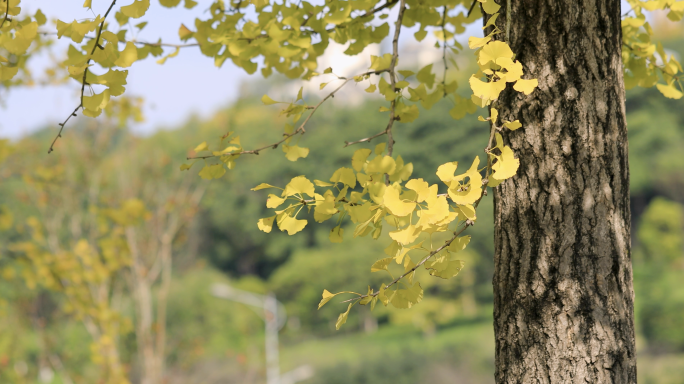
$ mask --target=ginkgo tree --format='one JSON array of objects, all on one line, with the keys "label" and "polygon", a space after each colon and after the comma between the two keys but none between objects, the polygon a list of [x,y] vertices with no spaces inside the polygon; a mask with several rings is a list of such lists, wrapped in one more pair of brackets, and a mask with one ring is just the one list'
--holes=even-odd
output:
[{"label": "ginkgo tree", "polygon": [[[310,105],[302,87],[291,101],[278,101],[264,94],[263,104],[280,104],[287,120],[281,137],[266,146],[252,148],[234,132],[198,145],[180,170],[188,170],[199,164],[199,177],[214,180],[240,164],[240,157],[280,147],[289,161],[297,161],[310,155],[303,139],[312,116],[349,83],[358,83],[387,102],[378,112],[388,114],[386,126],[366,138],[352,138],[339,145],[354,146],[384,140],[373,147],[350,151],[350,164],[335,171],[326,181],[299,175],[283,186],[261,184],[253,190],[270,189],[265,205],[274,213],[255,224],[266,233],[275,227],[294,236],[312,221],[330,224],[330,242],[366,235],[386,243],[385,255],[376,255],[370,270],[387,274],[386,283],[357,292],[324,292],[319,307],[341,294],[346,307],[336,324],[342,327],[354,305],[388,305],[406,310],[423,300],[422,278],[454,278],[464,267],[457,254],[468,245],[467,228],[476,224],[478,203],[493,190],[495,209],[495,274],[494,279],[497,382],[636,382],[636,370],[629,233],[629,175],[624,100],[625,88],[654,86],[667,98],[680,99],[684,94],[681,63],[651,38],[654,34],[646,12],[657,11],[678,22],[684,14],[684,0],[628,0],[630,10],[621,10],[621,1],[533,0],[334,0],[323,2],[250,0],[212,1],[192,26],[179,25],[180,44],[137,41],[129,28],[144,29],[146,22],[133,24],[147,12],[151,0],[109,1],[105,12],[91,19],[47,23],[44,14],[21,15],[19,0],[5,0],[4,20],[0,26],[0,79],[7,88],[29,83],[33,77],[25,62],[53,36],[71,41],[64,60],[51,70],[77,82],[82,90],[47,151],[51,152],[71,118],[81,113],[92,118],[104,113],[140,113],[124,96],[128,69],[151,56],[161,65],[187,49],[198,49],[220,67],[228,60],[251,75],[259,70],[265,78],[277,71],[289,78],[320,82],[320,101]],[[413,121],[443,98],[452,102],[451,116],[456,120],[485,108],[488,116],[479,118],[490,133],[482,154],[467,164],[447,163],[434,170],[443,184],[432,184],[412,176],[413,165],[394,152],[394,131]],[[390,52],[367,57],[368,69],[353,76],[338,76],[333,68],[319,68],[318,62],[332,42],[344,46],[348,55],[360,55],[367,46],[389,40]],[[424,45],[432,32],[441,60],[418,69],[402,65],[401,42],[407,33]],[[472,53],[475,71],[463,87],[446,74],[457,69],[454,54]],[[468,25],[482,19],[483,37],[469,36],[467,51],[458,41]],[[159,0],[163,7],[179,7],[181,0]],[[343,233],[348,221],[355,225],[353,234]],[[189,9],[199,5],[196,1],[185,0],[182,5]],[[93,8],[92,0],[86,0],[83,7]]]}]

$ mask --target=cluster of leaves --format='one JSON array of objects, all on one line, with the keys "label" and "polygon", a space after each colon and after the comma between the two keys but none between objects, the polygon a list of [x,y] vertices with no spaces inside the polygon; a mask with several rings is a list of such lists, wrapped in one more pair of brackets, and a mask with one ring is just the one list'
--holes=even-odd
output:
[{"label": "cluster of leaves", "polygon": [[[125,201],[120,207],[102,209],[90,208],[91,213],[97,216],[97,236],[92,241],[85,238],[79,239],[65,248],[59,246],[54,233],[46,229],[46,223],[33,216],[26,219],[24,223],[18,223],[17,230],[29,234],[24,239],[7,245],[7,250],[17,262],[3,266],[2,273],[4,278],[20,277],[31,290],[38,288],[58,293],[64,300],[62,310],[85,324],[94,340],[90,346],[92,361],[106,373],[107,383],[117,384],[128,383],[116,345],[120,335],[128,333],[132,330],[132,322],[111,306],[110,297],[111,291],[121,275],[132,263],[123,228],[140,220],[146,213],[143,203],[134,199]],[[39,169],[35,175],[26,176],[23,181],[32,188],[46,189],[45,183],[55,183],[60,174],[60,167]],[[11,229],[13,218],[9,217],[6,222],[2,229]]]},{"label": "cluster of leaves", "polygon": [[622,57],[625,70],[625,86],[627,90],[637,86],[648,88],[655,86],[666,98],[679,99],[684,95],[684,85],[681,79],[684,71],[681,65],[673,55],[668,56],[660,42],[654,44],[651,39],[653,30],[646,18],[644,11],[655,11],[659,10],[668,11],[667,18],[673,21],[680,21],[684,15],[684,1],[668,0],[651,0],[647,1],[633,0],[628,0],[631,8],[626,17],[622,20],[622,30],[623,48]]}]

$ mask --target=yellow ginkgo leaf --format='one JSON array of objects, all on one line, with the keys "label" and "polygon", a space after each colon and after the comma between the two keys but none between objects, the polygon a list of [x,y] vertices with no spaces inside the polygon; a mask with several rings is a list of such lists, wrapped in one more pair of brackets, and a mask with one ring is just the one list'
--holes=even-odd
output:
[{"label": "yellow ginkgo leaf", "polygon": [[468,236],[459,237],[452,241],[448,248],[448,252],[455,253],[461,251],[466,248],[466,247],[469,243],[471,239],[471,235],[466,235]]},{"label": "yellow ginkgo leaf", "polygon": [[511,130],[515,130],[523,126],[522,125],[522,124],[518,121],[520,120],[516,120],[512,122],[506,121],[503,126]]},{"label": "yellow ginkgo leaf", "polygon": [[505,180],[515,175],[520,163],[519,159],[516,159],[513,152],[509,146],[505,146],[502,151],[501,155],[497,157],[497,162],[491,167],[494,171],[492,176],[498,180]]},{"label": "yellow ginkgo leaf", "polygon": [[[343,313],[339,315],[338,319],[335,325],[336,326],[336,330],[339,330],[342,325],[346,323],[348,316],[350,310],[353,304],[354,303],[350,303],[347,310]],[[351,9],[351,6],[347,6],[348,9]]]},{"label": "yellow ginkgo leaf", "polygon": [[124,50],[120,52],[119,58],[114,62],[115,65],[126,68],[131,66],[134,62],[138,60],[138,54],[137,47],[131,42],[127,42]]},{"label": "yellow ginkgo leaf", "polygon": [[430,194],[431,190],[429,184],[421,178],[419,179],[412,179],[408,181],[405,185],[405,187],[416,192],[417,194],[417,202],[422,202],[426,200]]},{"label": "yellow ginkgo leaf", "polygon": [[260,219],[257,224],[258,228],[262,231],[266,233],[270,233],[272,229],[273,223],[276,217],[277,216],[271,216],[273,217],[264,218]]},{"label": "yellow ginkgo leaf", "polygon": [[308,222],[307,220],[300,220],[290,216],[287,212],[283,212],[276,216],[277,225],[281,231],[287,231],[288,235],[293,235],[299,232],[304,229]]},{"label": "yellow ginkgo leaf", "polygon": [[331,230],[329,234],[329,240],[333,243],[342,243],[343,241],[343,237],[344,229],[339,226],[337,226],[332,229]]},{"label": "yellow ginkgo leaf", "polygon": [[418,230],[414,225],[410,225],[405,228],[400,230],[389,232],[389,236],[394,240],[398,242],[399,244],[406,245],[410,244],[416,240],[420,234],[420,230]]},{"label": "yellow ginkgo leaf", "polygon": [[139,18],[144,16],[150,5],[150,0],[135,0],[133,3],[127,6],[121,6],[120,12],[124,15],[133,18]]},{"label": "yellow ginkgo leaf", "polygon": [[300,158],[306,158],[309,153],[309,148],[299,147],[298,145],[290,146],[286,144],[283,144],[282,149],[285,153],[288,160],[292,161],[296,161]]},{"label": "yellow ginkgo leaf", "polygon": [[[473,204],[481,195],[482,177],[478,170],[479,161],[479,157],[476,156],[469,170],[464,174],[454,177],[450,184],[450,188],[448,190],[448,195],[455,203],[460,205]],[[469,182],[465,183],[460,183],[467,177],[469,178]]]},{"label": "yellow ginkgo leaf", "polygon": [[363,149],[356,150],[352,157],[352,166],[354,170],[358,172],[362,170],[365,163],[368,157],[371,153],[370,149],[363,148]]},{"label": "yellow ginkgo leaf", "polygon": [[494,0],[477,0],[482,3],[482,7],[485,12],[490,15],[495,14],[499,10],[501,6],[497,4]]},{"label": "yellow ginkgo leaf", "polygon": [[273,194],[269,194],[268,197],[266,204],[267,208],[276,208],[283,204],[286,200],[287,199],[283,198],[277,196]]},{"label": "yellow ginkgo leaf", "polygon": [[449,162],[451,163],[446,163],[439,166],[436,173],[440,180],[449,186],[450,181],[454,178],[454,174],[458,166],[458,162]]},{"label": "yellow ginkgo leaf", "polygon": [[[262,183],[257,186],[253,188],[249,189],[252,191],[257,191],[262,189],[271,188],[276,188],[281,189],[283,188],[279,188],[266,183]],[[202,145],[206,145],[206,143],[204,143],[197,147],[199,148]],[[197,148],[194,150],[197,151]]]},{"label": "yellow ginkgo leaf", "polygon": [[400,186],[390,186],[385,189],[383,201],[384,206],[394,215],[398,217],[403,217],[408,215],[412,213],[416,206],[416,202],[412,201],[405,201],[400,198]]},{"label": "yellow ginkgo leaf", "polygon": [[481,38],[473,36],[469,37],[468,42],[469,48],[471,49],[475,49],[483,46],[488,43],[492,39],[491,35],[489,36],[483,37]]},{"label": "yellow ginkgo leaf", "polygon": [[314,197],[314,187],[313,183],[309,181],[305,176],[299,176],[294,178],[288,183],[283,192],[282,196],[291,196],[297,194],[305,194],[311,197]]},{"label": "yellow ginkgo leaf", "polygon": [[508,44],[502,41],[491,41],[482,48],[479,53],[478,61],[480,65],[487,65],[490,61],[498,64],[497,60],[502,59],[500,58],[511,60],[513,56],[513,53]]},{"label": "yellow ginkgo leaf", "polygon": [[423,290],[420,285],[420,283],[416,282],[411,286],[407,289],[400,289],[395,292],[391,300],[391,304],[396,308],[401,309],[406,309],[410,308],[414,305],[422,301],[423,295]]},{"label": "yellow ginkgo leaf", "polygon": [[682,98],[683,94],[683,93],[675,88],[673,84],[669,85],[666,85],[658,83],[656,86],[657,88],[665,97],[673,99],[678,99]]},{"label": "yellow ginkgo leaf", "polygon": [[377,261],[371,266],[371,272],[376,272],[384,270],[388,270],[389,265],[393,259],[392,257],[387,257],[389,258],[384,258]]},{"label": "yellow ginkgo leaf", "polygon": [[536,79],[527,80],[523,79],[518,79],[513,88],[517,91],[520,92],[524,93],[525,95],[529,95],[538,85],[538,80]]},{"label": "yellow ginkgo leaf", "polygon": [[324,290],[322,295],[322,299],[319,303],[318,308],[319,309],[328,302],[334,297],[341,293],[333,294],[324,288]]},{"label": "yellow ginkgo leaf", "polygon": [[214,165],[207,165],[199,172],[199,176],[204,179],[208,180],[215,179],[219,178],[225,174],[226,170],[223,164],[216,164]]},{"label": "yellow ginkgo leaf", "polygon": [[462,260],[449,260],[444,266],[442,270],[430,269],[430,275],[438,277],[445,279],[453,278],[463,269],[464,263]]},{"label": "yellow ginkgo leaf", "polygon": [[336,183],[343,183],[351,188],[355,188],[357,180],[353,170],[349,168],[343,167],[336,170],[333,175],[330,179],[331,182]]},{"label": "yellow ginkgo leaf", "polygon": [[337,208],[335,206],[335,197],[332,192],[329,190],[325,192],[324,196],[316,195],[316,205],[314,211],[314,217],[315,221],[320,222],[326,221],[331,217],[338,212]]},{"label": "yellow ginkgo leaf", "polygon": [[395,159],[390,156],[381,156],[377,156],[368,163],[366,170],[368,174],[376,173],[387,174],[392,175],[396,169],[396,164]]},{"label": "yellow ginkgo leaf", "polygon": [[[502,91],[506,88],[506,81],[496,81],[484,82],[478,78],[474,74],[469,80],[470,85],[474,95],[482,99],[483,103],[487,103],[488,101],[497,99]],[[518,80],[517,85],[521,80]]]}]

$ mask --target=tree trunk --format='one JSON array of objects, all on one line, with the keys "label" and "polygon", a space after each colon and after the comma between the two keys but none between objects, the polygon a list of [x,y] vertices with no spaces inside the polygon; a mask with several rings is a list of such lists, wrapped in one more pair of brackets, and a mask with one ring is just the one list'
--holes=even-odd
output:
[{"label": "tree trunk", "polygon": [[[502,9],[496,25],[505,32],[507,6],[511,11],[509,44],[525,68],[525,78],[537,78],[540,86],[529,96],[507,89],[497,106],[503,119],[521,121],[523,129],[504,132],[504,138],[521,160],[517,176],[503,183],[494,192],[495,220],[494,322],[496,339],[496,383],[636,383],[636,367],[630,238],[629,174],[621,48],[621,20],[620,0],[511,0],[510,6],[501,0]],[[496,38],[504,40],[506,32]]]}]

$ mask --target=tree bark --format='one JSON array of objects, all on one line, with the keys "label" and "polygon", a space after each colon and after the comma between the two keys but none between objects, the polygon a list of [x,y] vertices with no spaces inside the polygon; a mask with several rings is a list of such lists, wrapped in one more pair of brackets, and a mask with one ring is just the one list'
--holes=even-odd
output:
[{"label": "tree bark", "polygon": [[[504,132],[504,139],[521,160],[517,176],[501,184],[494,192],[495,227],[494,321],[496,341],[496,383],[636,383],[636,366],[630,245],[629,171],[621,49],[621,17],[620,0],[510,0],[510,46],[525,69],[525,78],[537,78],[540,86],[529,96],[507,89],[497,106],[503,119],[521,121],[523,129]],[[496,23],[502,31],[506,31],[507,3],[501,0],[502,11]],[[506,32],[496,37],[505,40]]]}]

